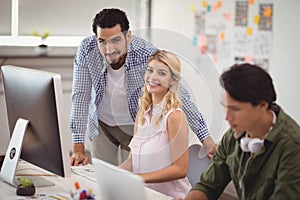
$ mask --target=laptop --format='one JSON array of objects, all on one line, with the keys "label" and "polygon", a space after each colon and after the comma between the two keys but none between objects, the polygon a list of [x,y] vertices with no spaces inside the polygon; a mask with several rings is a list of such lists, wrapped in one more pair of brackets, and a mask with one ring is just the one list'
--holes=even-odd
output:
[{"label": "laptop", "polygon": [[98,180],[100,199],[107,200],[146,200],[146,193],[143,179],[139,176],[135,174],[111,164],[96,158],[92,158],[92,163],[94,167],[96,174],[96,179]]}]

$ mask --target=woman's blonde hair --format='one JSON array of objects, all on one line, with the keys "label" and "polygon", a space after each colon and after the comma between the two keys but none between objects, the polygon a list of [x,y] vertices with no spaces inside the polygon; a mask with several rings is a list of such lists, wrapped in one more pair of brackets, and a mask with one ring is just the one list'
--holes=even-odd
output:
[{"label": "woman's blonde hair", "polygon": [[[151,61],[156,60],[161,62],[168,66],[171,72],[171,77],[174,81],[174,82],[170,87],[164,97],[162,101],[162,110],[161,112],[156,119],[153,119],[153,121],[157,126],[161,121],[164,113],[165,115],[169,110],[174,109],[174,111],[182,106],[181,97],[179,89],[179,83],[181,79],[180,70],[181,72],[181,65],[179,60],[175,54],[165,50],[159,50],[156,52],[149,58],[148,63],[148,65]],[[146,86],[144,84],[143,90],[143,94],[144,95],[139,98],[139,111],[137,115],[140,124],[143,125],[145,122],[144,114],[149,108],[153,104],[152,100],[151,95],[147,90]]]}]

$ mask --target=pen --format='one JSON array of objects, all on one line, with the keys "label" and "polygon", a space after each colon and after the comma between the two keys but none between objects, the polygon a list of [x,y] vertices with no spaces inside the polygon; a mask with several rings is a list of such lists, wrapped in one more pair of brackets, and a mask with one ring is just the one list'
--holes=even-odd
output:
[{"label": "pen", "polygon": [[78,190],[80,189],[80,186],[78,182],[76,181],[74,184],[74,185],[77,191]]},{"label": "pen", "polygon": [[85,200],[86,198],[86,190],[83,190],[80,194],[80,200]]}]

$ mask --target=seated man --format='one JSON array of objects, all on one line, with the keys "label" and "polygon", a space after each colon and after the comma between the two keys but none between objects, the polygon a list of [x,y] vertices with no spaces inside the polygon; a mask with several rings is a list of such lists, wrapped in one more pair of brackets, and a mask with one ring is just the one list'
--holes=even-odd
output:
[{"label": "seated man", "polygon": [[239,199],[299,199],[300,195],[300,165],[297,163],[300,158],[300,127],[291,117],[284,112],[282,108],[275,103],[276,95],[270,75],[261,68],[257,66],[249,64],[233,65],[229,70],[224,72],[220,77],[220,81],[224,90],[224,106],[226,110],[226,119],[231,127],[224,135],[215,154],[212,159],[210,164],[202,174],[199,182],[195,184],[185,199],[187,200],[218,199],[228,183],[232,180],[237,191]]}]

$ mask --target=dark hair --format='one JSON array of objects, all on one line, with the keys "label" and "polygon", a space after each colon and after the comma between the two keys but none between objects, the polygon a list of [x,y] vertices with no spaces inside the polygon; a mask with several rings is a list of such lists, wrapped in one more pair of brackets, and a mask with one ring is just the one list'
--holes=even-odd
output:
[{"label": "dark hair", "polygon": [[254,105],[258,105],[260,102],[265,101],[269,103],[269,108],[271,107],[272,103],[276,101],[276,93],[274,88],[272,79],[268,73],[265,70],[258,66],[247,63],[242,64],[238,64],[234,65],[228,70],[223,73],[220,78],[220,82],[223,88],[228,92],[230,96],[236,100],[243,102],[250,102]]},{"label": "dark hair", "polygon": [[119,9],[115,8],[111,8],[107,9],[104,9],[95,15],[95,17],[93,20],[92,28],[94,33],[97,35],[97,28],[98,26],[101,28],[111,28],[118,24],[120,24],[122,32],[127,32],[129,28],[129,22],[128,20],[125,12]]}]

